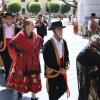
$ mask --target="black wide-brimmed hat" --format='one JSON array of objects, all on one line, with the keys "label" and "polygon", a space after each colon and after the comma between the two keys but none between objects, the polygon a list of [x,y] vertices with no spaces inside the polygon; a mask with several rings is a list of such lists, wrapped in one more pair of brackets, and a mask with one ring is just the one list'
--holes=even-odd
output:
[{"label": "black wide-brimmed hat", "polygon": [[4,18],[5,18],[5,12],[2,12],[0,15],[1,16]]},{"label": "black wide-brimmed hat", "polygon": [[91,13],[91,16],[96,16],[96,14],[95,13]]},{"label": "black wide-brimmed hat", "polygon": [[52,22],[51,25],[51,27],[47,30],[52,30],[57,27],[60,27],[65,28],[67,26],[63,26],[61,21],[54,21],[56,22]]},{"label": "black wide-brimmed hat", "polygon": [[10,12],[6,12],[8,13],[5,13],[5,19],[8,15],[9,16],[15,17],[16,16],[12,13]]}]

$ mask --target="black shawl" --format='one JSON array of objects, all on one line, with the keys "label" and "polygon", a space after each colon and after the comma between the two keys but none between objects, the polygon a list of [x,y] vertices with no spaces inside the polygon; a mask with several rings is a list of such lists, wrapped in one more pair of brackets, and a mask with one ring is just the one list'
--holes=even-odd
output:
[{"label": "black shawl", "polygon": [[[99,97],[100,93],[100,71],[99,73],[100,69],[100,55],[96,54],[96,53],[91,51],[88,47],[85,47],[78,55],[76,59],[77,74],[78,84],[79,93],[78,100],[100,100],[100,95]],[[93,65],[97,65],[98,67],[98,71],[90,72],[92,68]]]}]

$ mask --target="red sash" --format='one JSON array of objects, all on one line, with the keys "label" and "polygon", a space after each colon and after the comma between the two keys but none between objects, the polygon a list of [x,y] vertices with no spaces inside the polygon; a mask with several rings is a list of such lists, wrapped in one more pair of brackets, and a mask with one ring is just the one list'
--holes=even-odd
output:
[{"label": "red sash", "polygon": [[[70,93],[68,85],[67,75],[65,74],[63,74],[66,84],[67,96],[67,98],[70,97]],[[60,64],[62,68],[63,65],[63,58],[60,58]]]},{"label": "red sash", "polygon": [[98,27],[96,26],[91,26],[91,29],[96,29]]},{"label": "red sash", "polygon": [[10,42],[12,38],[6,38],[6,47],[8,47]]}]

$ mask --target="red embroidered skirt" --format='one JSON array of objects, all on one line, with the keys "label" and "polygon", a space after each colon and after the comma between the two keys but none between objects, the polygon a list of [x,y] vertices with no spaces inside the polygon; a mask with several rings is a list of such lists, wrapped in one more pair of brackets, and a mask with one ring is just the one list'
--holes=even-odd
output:
[{"label": "red embroidered skirt", "polygon": [[41,91],[42,87],[41,82],[40,74],[37,74],[26,76],[23,75],[21,70],[18,69],[18,67],[12,68],[14,67],[11,67],[7,81],[7,84],[8,88],[21,92],[26,93],[30,92],[37,93],[40,91]]}]

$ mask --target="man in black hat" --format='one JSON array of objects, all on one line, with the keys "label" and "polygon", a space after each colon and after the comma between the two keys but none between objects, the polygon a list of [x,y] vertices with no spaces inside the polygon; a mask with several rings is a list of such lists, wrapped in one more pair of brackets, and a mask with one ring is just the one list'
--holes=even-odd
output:
[{"label": "man in black hat", "polygon": [[8,76],[9,70],[11,66],[12,61],[8,52],[8,47],[10,40],[22,29],[20,27],[14,26],[13,21],[14,15],[11,13],[6,13],[5,16],[2,17],[5,17],[6,23],[1,26],[0,27],[0,53],[4,66],[6,73],[5,81],[6,81]]},{"label": "man in black hat", "polygon": [[90,37],[94,34],[97,34],[98,32],[97,27],[98,23],[95,21],[96,14],[95,13],[91,13],[91,17],[88,22],[88,37]]},{"label": "man in black hat", "polygon": [[56,21],[55,23],[54,21],[49,29],[50,31],[51,29],[54,34],[53,37],[44,44],[43,51],[43,55],[45,66],[45,77],[47,80],[47,89],[49,97],[49,100],[58,100],[67,90],[68,95],[67,93],[68,98],[70,94],[67,82],[67,79],[66,72],[69,68],[69,63],[70,65],[69,59],[69,55],[66,41],[62,38],[63,28],[65,28],[65,26],[62,26],[62,22],[60,21]]}]

